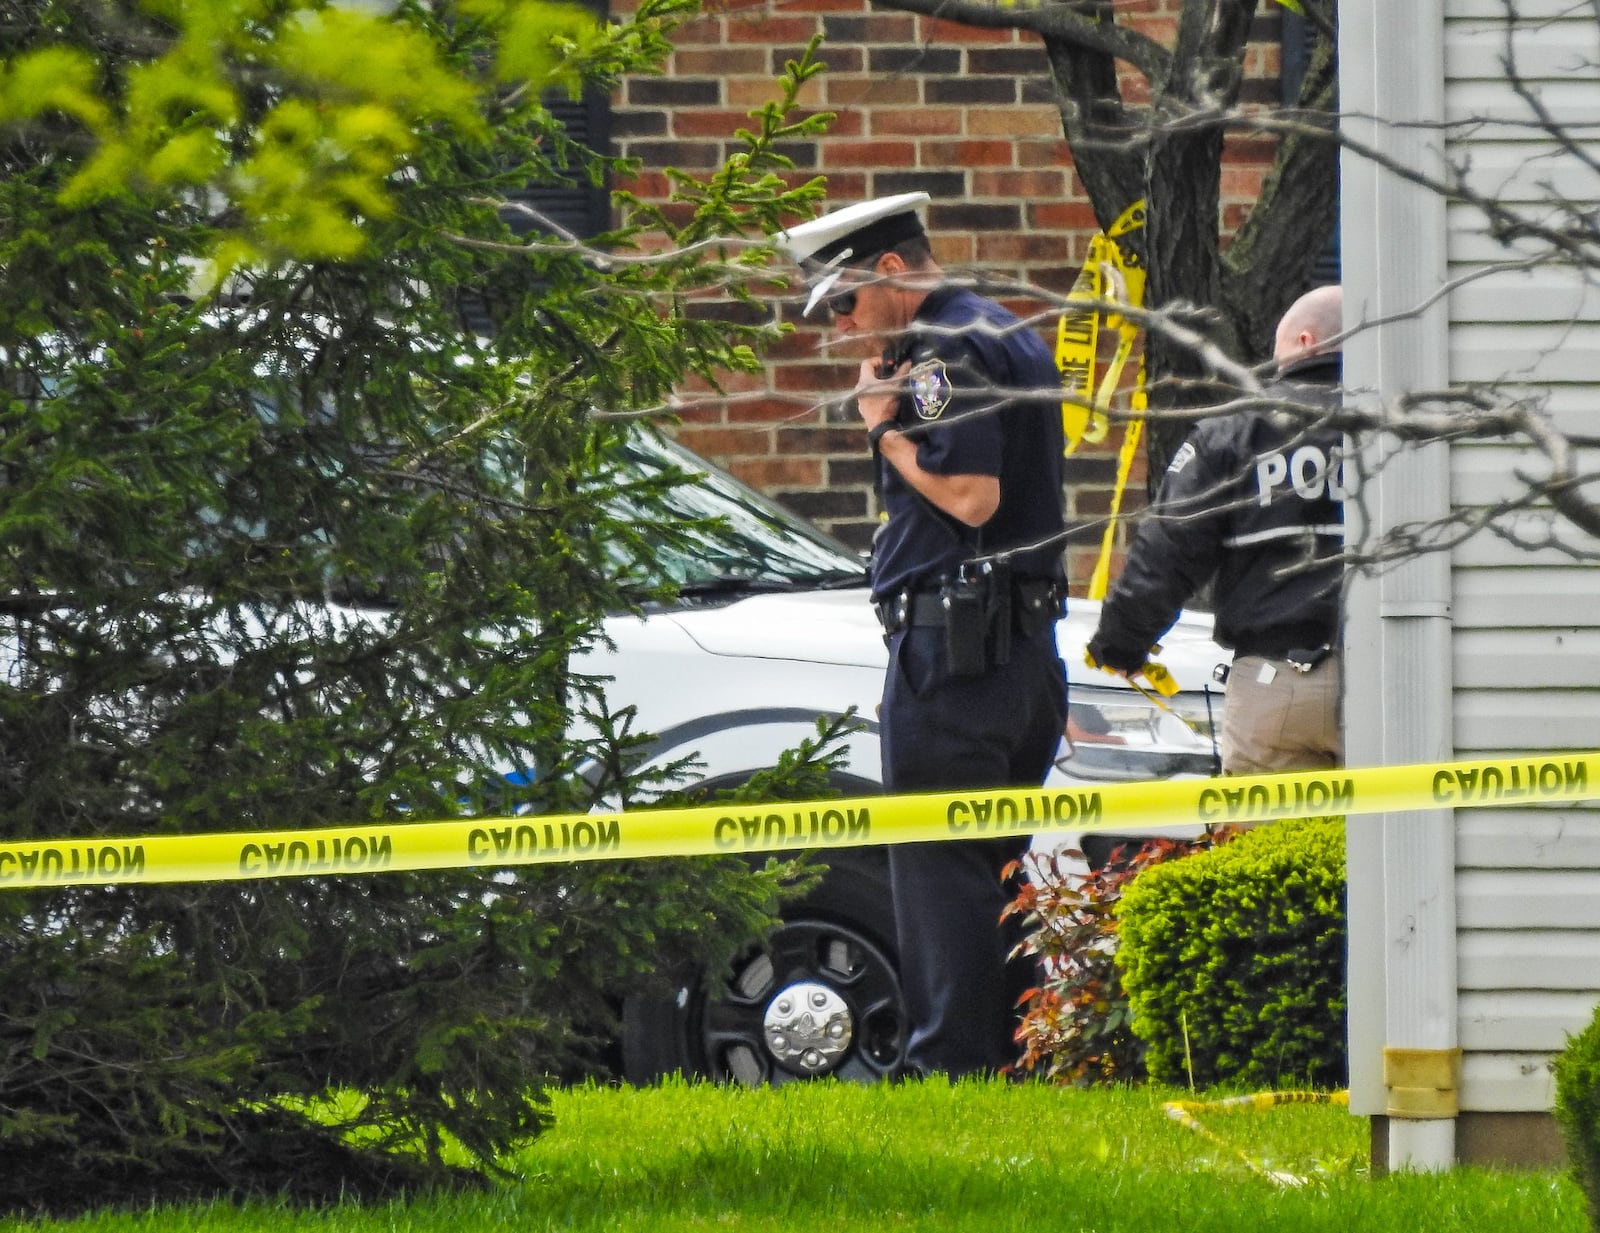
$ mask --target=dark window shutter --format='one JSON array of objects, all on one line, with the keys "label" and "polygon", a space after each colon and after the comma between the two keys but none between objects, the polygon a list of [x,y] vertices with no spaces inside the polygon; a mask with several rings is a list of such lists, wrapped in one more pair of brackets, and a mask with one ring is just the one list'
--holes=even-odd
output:
[{"label": "dark window shutter", "polygon": [[[1316,30],[1303,15],[1284,9],[1282,13],[1281,82],[1281,96],[1284,107],[1293,107],[1297,102],[1301,85],[1308,67],[1316,41]],[[1325,249],[1319,256],[1312,275],[1313,285],[1339,283],[1341,276],[1340,230],[1336,225]]]},{"label": "dark window shutter", "polygon": [[[596,188],[585,180],[568,185],[538,185],[511,195],[513,200],[520,201],[555,224],[555,228],[583,241],[611,228],[609,184]],[[544,99],[545,105],[574,141],[603,154],[609,154],[611,103],[610,93],[589,87],[580,99],[573,100],[563,93],[553,93]],[[533,231],[548,230],[523,211],[508,211],[506,221],[519,236]],[[576,0],[604,23],[610,16],[610,0]]]},{"label": "dark window shutter", "polygon": [[1281,50],[1281,98],[1284,106],[1294,106],[1315,45],[1315,33],[1311,23],[1302,15],[1284,8],[1281,14],[1282,45]]},{"label": "dark window shutter", "polygon": [[[611,228],[610,184],[595,186],[579,175],[571,183],[534,184],[507,194],[509,201],[526,205],[526,210],[513,207],[502,208],[501,217],[518,237],[538,233],[587,240]],[[544,104],[573,140],[604,154],[609,154],[611,99],[607,92],[591,88],[575,101],[562,94],[547,97]],[[479,334],[490,333],[501,310],[484,291],[466,290],[457,294],[457,309],[464,328]],[[602,0],[596,7],[602,19],[608,11]]]},{"label": "dark window shutter", "polygon": [[[534,231],[566,232],[579,239],[589,239],[610,227],[610,200],[607,186],[596,187],[585,183],[535,185],[511,194],[511,199],[524,204],[555,225],[548,229],[522,210],[507,210],[505,220],[519,236]],[[603,153],[609,150],[610,95],[595,89],[574,102],[564,96],[546,100],[546,106],[574,140]]]}]

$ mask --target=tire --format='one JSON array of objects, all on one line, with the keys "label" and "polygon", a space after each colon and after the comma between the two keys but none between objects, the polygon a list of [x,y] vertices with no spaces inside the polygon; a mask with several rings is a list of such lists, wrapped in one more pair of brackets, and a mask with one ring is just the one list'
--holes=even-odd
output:
[{"label": "tire", "polygon": [[791,908],[770,938],[743,951],[723,980],[686,980],[670,998],[629,998],[624,1006],[623,1061],[626,1081],[642,1085],[673,1073],[756,1086],[823,1077],[870,1082],[897,1075],[904,1057],[905,1023],[886,856],[882,849],[862,848],[830,854],[828,872],[816,890]]}]

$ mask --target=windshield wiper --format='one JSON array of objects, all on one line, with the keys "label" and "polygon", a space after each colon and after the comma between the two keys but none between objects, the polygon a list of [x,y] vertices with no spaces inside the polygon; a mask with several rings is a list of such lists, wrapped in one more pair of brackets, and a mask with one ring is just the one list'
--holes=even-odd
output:
[{"label": "windshield wiper", "polygon": [[739,575],[724,575],[713,577],[687,580],[679,585],[676,592],[681,596],[710,596],[749,593],[767,593],[811,589],[811,584],[789,579],[773,579],[755,578]]},{"label": "windshield wiper", "polygon": [[817,589],[849,589],[869,585],[869,576],[865,565],[858,571],[842,571],[820,576],[810,584]]},{"label": "windshield wiper", "polygon": [[840,589],[861,585],[867,581],[864,569],[861,573],[847,572],[823,574],[810,577],[753,577],[742,575],[725,575],[687,580],[678,587],[679,596],[697,597],[742,594],[794,592],[798,591]]}]

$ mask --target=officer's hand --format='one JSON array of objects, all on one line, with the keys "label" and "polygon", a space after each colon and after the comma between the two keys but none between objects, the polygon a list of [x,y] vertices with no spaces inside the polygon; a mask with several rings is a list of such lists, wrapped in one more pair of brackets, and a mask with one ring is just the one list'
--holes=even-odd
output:
[{"label": "officer's hand", "polygon": [[854,398],[858,412],[869,430],[877,424],[895,419],[901,387],[910,366],[909,361],[902,363],[892,377],[882,378],[878,375],[878,359],[862,360]]},{"label": "officer's hand", "polygon": [[1131,651],[1125,646],[1120,646],[1098,631],[1087,647],[1086,658],[1091,666],[1129,676],[1135,675],[1142,670],[1147,659],[1145,650]]}]

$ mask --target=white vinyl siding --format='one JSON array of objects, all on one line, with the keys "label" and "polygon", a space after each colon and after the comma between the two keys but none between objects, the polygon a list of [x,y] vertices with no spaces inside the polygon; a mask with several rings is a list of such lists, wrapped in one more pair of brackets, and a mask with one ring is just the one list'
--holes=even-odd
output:
[{"label": "white vinyl siding", "polygon": [[[1545,808],[1520,810],[1483,808],[1458,813],[1458,863],[1468,871],[1600,869],[1600,809]],[[1592,981],[1592,968],[1579,974]]]},{"label": "white vinyl siding", "polygon": [[[1538,502],[1525,506],[1526,480],[1548,477],[1551,463],[1532,446],[1492,441],[1455,444],[1451,460],[1452,505],[1491,526],[1451,548],[1455,746],[1461,758],[1516,752],[1600,749],[1600,543]],[[1548,1062],[1600,1003],[1600,807],[1461,810],[1457,815],[1458,1016],[1463,1065],[1462,1108],[1475,1111],[1548,1110],[1553,1094]],[[1542,107],[1600,159],[1600,32],[1592,9],[1562,0],[1520,0],[1523,22],[1509,43],[1502,0],[1445,0],[1447,159],[1466,169],[1470,188],[1546,221],[1559,219],[1558,196],[1589,206],[1600,201],[1600,172],[1550,139],[1508,76],[1507,59]],[[1490,233],[1477,205],[1458,201],[1447,209],[1451,383],[1522,386],[1564,430],[1600,434],[1600,290],[1579,271],[1557,267],[1508,268],[1535,249],[1526,239],[1503,243]],[[1579,471],[1600,473],[1600,453],[1579,457]]]}]

